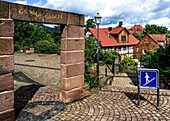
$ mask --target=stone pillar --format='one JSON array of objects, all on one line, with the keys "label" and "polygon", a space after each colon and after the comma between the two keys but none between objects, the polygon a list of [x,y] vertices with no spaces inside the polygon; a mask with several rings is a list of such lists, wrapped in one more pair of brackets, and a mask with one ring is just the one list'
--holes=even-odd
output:
[{"label": "stone pillar", "polygon": [[84,38],[84,31],[83,27],[78,26],[67,25],[64,29],[62,34],[61,47],[61,60],[60,79],[61,85],[60,96],[60,100],[61,100],[67,103],[70,102],[83,98],[86,96],[88,96],[90,93],[90,89],[89,85],[84,85],[84,49],[85,45]]},{"label": "stone pillar", "polygon": [[14,121],[14,85],[13,78],[12,74],[14,70],[14,60],[13,56],[14,50],[13,38],[14,34],[14,21],[10,19],[0,19],[0,121]]}]

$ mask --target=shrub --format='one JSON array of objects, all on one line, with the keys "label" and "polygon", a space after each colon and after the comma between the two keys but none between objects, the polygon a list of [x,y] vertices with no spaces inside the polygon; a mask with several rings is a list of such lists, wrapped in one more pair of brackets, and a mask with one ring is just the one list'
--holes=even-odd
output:
[{"label": "shrub", "polygon": [[133,66],[137,65],[137,62],[133,59],[132,55],[131,57],[125,56],[121,63],[119,64],[122,66]]},{"label": "shrub", "polygon": [[42,40],[44,41],[39,41],[35,43],[35,52],[37,53],[52,54],[59,54],[60,52],[59,46],[56,46],[58,45],[53,42],[48,41],[46,40]]},{"label": "shrub", "polygon": [[96,76],[93,74],[91,74],[95,71],[91,69],[92,64],[95,63],[96,52],[97,48],[96,41],[94,37],[88,37],[86,38],[85,39],[85,75],[84,73],[85,79],[85,83],[89,84],[91,88],[96,87],[98,84],[96,80]]},{"label": "shrub", "polygon": [[89,84],[91,88],[99,86],[98,85],[98,84],[96,76],[94,73],[97,73],[93,71],[95,70],[92,70],[88,68],[88,69],[85,70],[85,83]]},{"label": "shrub", "polygon": [[20,50],[20,46],[17,44],[15,44],[14,47],[14,51],[17,52]]}]

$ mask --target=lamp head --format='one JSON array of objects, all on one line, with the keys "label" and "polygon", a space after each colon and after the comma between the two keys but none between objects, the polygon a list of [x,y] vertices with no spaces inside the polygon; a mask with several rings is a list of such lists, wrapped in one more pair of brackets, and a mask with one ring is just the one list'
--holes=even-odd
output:
[{"label": "lamp head", "polygon": [[101,18],[102,18],[99,14],[98,12],[97,15],[95,17],[95,22],[98,26],[101,22]]}]

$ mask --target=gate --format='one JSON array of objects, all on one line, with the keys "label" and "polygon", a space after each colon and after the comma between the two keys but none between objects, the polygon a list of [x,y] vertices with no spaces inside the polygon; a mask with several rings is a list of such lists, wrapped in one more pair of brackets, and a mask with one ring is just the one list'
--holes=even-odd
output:
[{"label": "gate", "polygon": [[[105,64],[101,64],[100,67],[100,82],[101,86],[108,85],[116,86],[121,87],[136,87],[137,89],[138,83],[138,71],[139,67],[135,66],[123,66],[118,63],[114,63],[113,65]],[[170,89],[170,75],[166,74],[160,73],[160,88],[163,89]]]}]

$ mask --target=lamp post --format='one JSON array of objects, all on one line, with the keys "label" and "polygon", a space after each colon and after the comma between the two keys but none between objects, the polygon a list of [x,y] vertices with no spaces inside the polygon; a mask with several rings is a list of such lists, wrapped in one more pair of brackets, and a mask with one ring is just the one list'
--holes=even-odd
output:
[{"label": "lamp post", "polygon": [[166,42],[165,40],[166,44],[165,42],[166,46],[166,48],[169,43],[168,42],[168,31],[166,34]]},{"label": "lamp post", "polygon": [[96,51],[97,59],[97,80],[99,84],[99,43],[100,45],[99,40],[99,26],[101,22],[101,18],[102,18],[99,14],[98,12],[97,15],[95,17],[95,22],[97,26],[97,53]]}]

